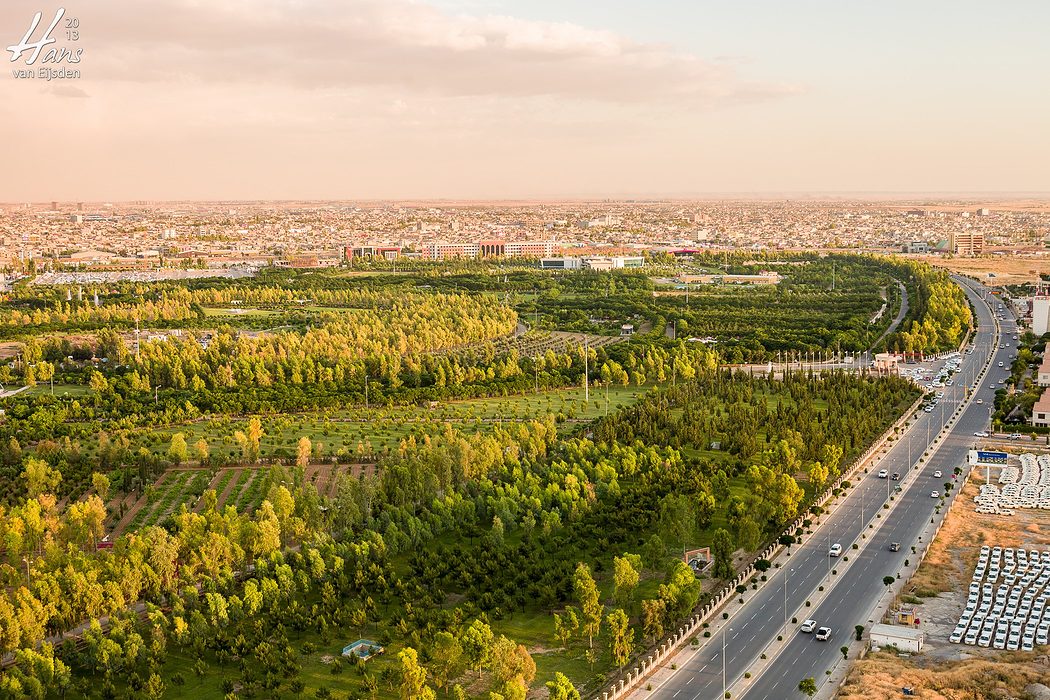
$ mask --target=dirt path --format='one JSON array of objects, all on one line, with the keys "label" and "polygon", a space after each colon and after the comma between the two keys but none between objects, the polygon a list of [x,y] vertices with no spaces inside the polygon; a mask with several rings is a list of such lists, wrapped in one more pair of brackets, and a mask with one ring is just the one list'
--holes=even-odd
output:
[{"label": "dirt path", "polygon": [[[217,506],[224,507],[230,496],[240,475],[240,469],[233,469],[233,475],[229,480],[222,492],[217,495]],[[224,470],[220,470],[220,475]]]}]

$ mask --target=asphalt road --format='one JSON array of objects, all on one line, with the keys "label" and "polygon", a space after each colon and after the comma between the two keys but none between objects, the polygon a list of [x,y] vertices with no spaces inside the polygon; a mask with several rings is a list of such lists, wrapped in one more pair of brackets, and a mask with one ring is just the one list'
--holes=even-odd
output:
[{"label": "asphalt road", "polygon": [[[944,387],[945,396],[931,413],[920,412],[911,429],[871,469],[854,480],[857,485],[804,545],[796,548],[759,591],[750,592],[723,634],[719,632],[698,650],[678,656],[678,671],[646,695],[653,700],[706,700],[722,697],[723,683],[730,686],[757,662],[765,647],[782,633],[790,642],[750,683],[741,697],[764,699],[801,698],[798,681],[812,676],[820,686],[826,678],[825,672],[841,657],[839,647],[847,644],[856,624],[869,625],[869,613],[884,589],[882,578],[902,570],[904,559],[916,557],[911,550],[941,499],[930,497],[933,489],[942,492],[955,467],[965,467],[966,452],[975,444],[974,433],[987,427],[994,391],[991,386],[1009,374],[1010,357],[1017,343],[1011,340],[1015,327],[1007,308],[1002,326],[1003,337],[1012,347],[999,350],[992,313],[978,294],[966,288],[975,306],[979,325],[972,355],[966,355],[953,387]],[[909,472],[908,465],[915,463],[962,400],[989,353],[996,353],[993,364],[975,394],[985,405],[969,404],[952,431],[922,470]],[[812,634],[801,634],[789,619],[804,602],[815,598],[822,584],[830,591],[806,616],[834,629],[830,642],[817,642]],[[904,488],[890,517],[875,521],[876,528],[865,541],[858,538],[898,482]],[[841,574],[831,575],[830,570],[839,560],[828,557],[828,545],[838,542],[853,561]],[[880,468],[903,474],[903,482],[876,478]],[[899,552],[888,551],[890,541],[903,544]],[[939,468],[946,477],[935,479],[931,473]],[[859,552],[851,549],[853,542],[864,543]]]}]

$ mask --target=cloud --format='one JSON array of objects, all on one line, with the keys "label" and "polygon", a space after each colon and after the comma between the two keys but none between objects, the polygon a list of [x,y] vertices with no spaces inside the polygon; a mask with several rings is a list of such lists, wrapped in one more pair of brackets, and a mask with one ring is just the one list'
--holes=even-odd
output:
[{"label": "cloud", "polygon": [[[703,59],[665,45],[637,42],[616,33],[563,22],[541,22],[502,15],[468,16],[411,0],[350,0],[342,2],[315,0],[159,0],[133,5],[118,0],[100,0],[83,10],[84,71],[94,78],[135,82],[281,84],[300,89],[382,87],[441,97],[484,96],[519,98],[550,96],[617,103],[670,102],[707,102],[777,96],[795,92],[794,86],[745,81],[728,62]],[[24,22],[8,6],[0,12],[0,26],[20,27]]]},{"label": "cloud", "polygon": [[60,97],[75,98],[87,98],[91,96],[88,93],[77,87],[70,85],[52,85],[48,90],[50,93]]}]

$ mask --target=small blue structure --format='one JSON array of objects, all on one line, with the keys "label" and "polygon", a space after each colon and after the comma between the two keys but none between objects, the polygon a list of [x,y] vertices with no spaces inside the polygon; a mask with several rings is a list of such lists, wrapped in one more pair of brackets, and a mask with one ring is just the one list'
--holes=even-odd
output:
[{"label": "small blue structure", "polygon": [[374,641],[365,639],[360,639],[343,648],[342,652],[342,656],[347,657],[351,657],[355,656],[363,660],[367,660],[379,654],[383,653],[384,648]]}]

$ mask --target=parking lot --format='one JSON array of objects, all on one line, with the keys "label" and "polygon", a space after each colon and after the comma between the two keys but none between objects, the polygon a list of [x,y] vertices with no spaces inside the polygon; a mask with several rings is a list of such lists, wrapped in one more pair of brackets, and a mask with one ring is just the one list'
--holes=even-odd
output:
[{"label": "parking lot", "polygon": [[964,610],[949,638],[950,642],[998,649],[1031,651],[1035,646],[1047,644],[1050,636],[1050,587],[1050,550],[993,547],[983,546],[972,577]]},{"label": "parking lot", "polygon": [[987,483],[981,485],[979,495],[975,497],[976,509],[978,513],[1002,515],[1013,515],[1016,508],[1050,510],[1050,455],[1039,455],[1025,453],[1019,456],[1019,466],[1007,465],[1001,467],[998,479],[998,485]]}]

